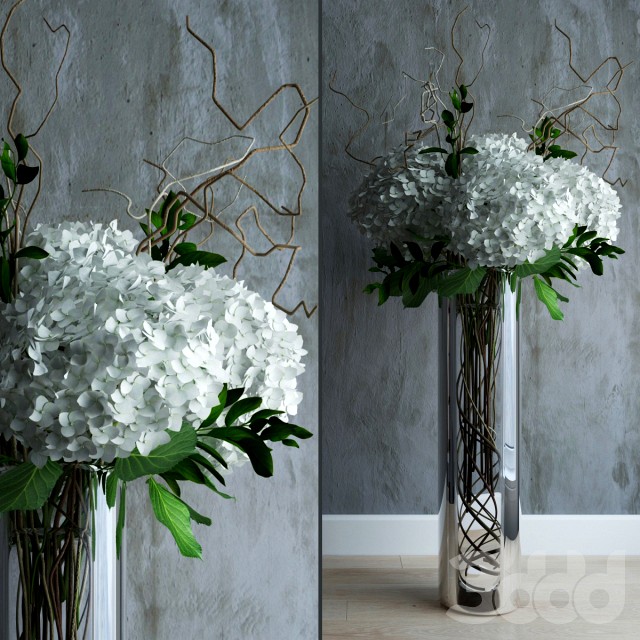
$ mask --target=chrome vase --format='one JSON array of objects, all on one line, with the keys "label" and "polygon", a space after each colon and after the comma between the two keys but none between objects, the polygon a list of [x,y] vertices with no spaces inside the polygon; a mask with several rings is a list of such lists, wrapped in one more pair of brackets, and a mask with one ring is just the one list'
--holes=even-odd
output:
[{"label": "chrome vase", "polygon": [[517,302],[504,274],[491,269],[475,293],[442,299],[439,326],[440,368],[439,391],[439,467],[440,597],[443,605],[458,612],[481,615],[492,615],[509,612],[517,606],[518,577],[520,556],[519,443],[519,371]]}]

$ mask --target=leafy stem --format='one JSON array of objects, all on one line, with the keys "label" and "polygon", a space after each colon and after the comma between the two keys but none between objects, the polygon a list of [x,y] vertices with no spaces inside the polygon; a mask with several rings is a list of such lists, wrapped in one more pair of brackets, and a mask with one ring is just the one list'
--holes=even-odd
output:
[{"label": "leafy stem", "polygon": [[465,154],[472,155],[479,152],[472,146],[464,146],[465,136],[464,120],[467,113],[471,112],[474,106],[472,102],[467,101],[468,89],[463,83],[458,88],[454,88],[449,94],[453,110],[445,109],[441,112],[440,117],[447,131],[445,141],[451,146],[449,151],[440,147],[430,147],[420,150],[419,154],[434,153],[446,154],[445,170],[449,177],[458,178],[462,171],[462,161]]}]

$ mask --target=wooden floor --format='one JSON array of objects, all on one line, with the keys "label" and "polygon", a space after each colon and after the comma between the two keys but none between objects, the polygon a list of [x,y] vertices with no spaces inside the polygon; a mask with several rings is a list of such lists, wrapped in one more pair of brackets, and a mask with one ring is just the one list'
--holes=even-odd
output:
[{"label": "wooden floor", "polygon": [[439,604],[436,558],[395,556],[373,557],[328,557],[323,559],[322,640],[375,639],[409,640],[437,638],[441,639],[504,640],[536,639],[551,640],[581,640],[587,638],[640,640],[640,557],[614,558],[588,557],[583,560],[577,557],[524,558],[521,575],[521,607],[507,616],[477,617],[449,612]]}]

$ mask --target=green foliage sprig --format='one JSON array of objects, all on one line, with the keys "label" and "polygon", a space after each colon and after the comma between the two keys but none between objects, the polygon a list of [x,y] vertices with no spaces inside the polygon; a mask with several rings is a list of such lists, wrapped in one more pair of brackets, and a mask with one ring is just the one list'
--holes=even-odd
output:
[{"label": "green foliage sprig", "polygon": [[[369,284],[364,288],[364,293],[378,292],[378,304],[382,305],[391,297],[401,297],[404,307],[413,308],[420,306],[430,293],[436,293],[440,298],[475,293],[479,288],[488,271],[485,267],[470,268],[449,252],[445,251],[449,238],[420,239],[422,244],[431,246],[426,253],[417,242],[405,242],[405,252],[392,242],[389,249],[378,247],[373,250],[374,266],[368,271],[384,275],[382,281]],[[553,320],[563,320],[563,314],[557,302],[569,302],[567,298],[556,290],[554,280],[561,280],[578,287],[576,258],[586,261],[595,275],[602,276],[604,269],[603,258],[615,259],[625,251],[610,243],[609,239],[598,237],[595,231],[587,231],[587,226],[576,226],[571,236],[562,247],[554,247],[534,263],[526,262],[510,269],[502,270],[513,292],[517,292],[518,308],[520,303],[522,281],[531,276],[537,297],[547,308]]]},{"label": "green foliage sprig", "polygon": [[453,178],[457,178],[461,175],[463,156],[477,154],[478,150],[471,146],[464,146],[465,136],[464,120],[466,114],[471,112],[474,106],[472,102],[466,100],[468,95],[468,88],[462,83],[456,91],[455,87],[449,94],[453,110],[444,109],[440,114],[441,120],[447,131],[445,140],[450,146],[450,152],[440,147],[431,147],[420,150],[419,154],[434,153],[446,154],[445,169],[447,175]]},{"label": "green foliage sprig", "polygon": [[[199,513],[181,498],[181,483],[188,482],[202,485],[225,499],[233,498],[221,490],[227,484],[219,468],[227,469],[227,464],[215,446],[220,441],[228,442],[246,454],[255,472],[264,477],[271,477],[273,473],[272,450],[267,443],[279,443],[291,447],[298,447],[298,440],[310,438],[312,434],[302,427],[284,421],[279,417],[284,412],[260,408],[262,401],[259,397],[244,397],[244,388],[230,389],[225,385],[218,397],[218,404],[212,408],[208,417],[196,428],[185,422],[180,431],[171,433],[169,442],[159,446],[145,457],[135,449],[128,458],[117,459],[114,463],[98,463],[87,466],[95,472],[95,492],[99,486],[104,490],[108,506],[118,508],[116,541],[119,553],[125,521],[127,483],[146,477],[151,504],[156,518],[169,529],[182,555],[200,558],[202,550],[193,533],[192,522],[209,526],[213,523],[211,519]],[[72,466],[49,460],[41,469],[30,462],[7,458],[4,462],[11,467],[0,475],[0,512],[36,510],[43,506],[65,472],[69,473]],[[224,426],[217,426],[219,419],[224,415]]]},{"label": "green foliage sprig", "polygon": [[20,226],[20,214],[24,188],[39,176],[39,166],[31,166],[26,163],[30,150],[27,138],[22,134],[18,134],[13,141],[13,147],[2,138],[3,147],[0,162],[6,183],[6,190],[0,183],[0,300],[5,303],[11,302],[17,293],[17,263],[21,258],[42,259],[48,256],[47,252],[41,248],[33,246],[21,247]]},{"label": "green foliage sprig", "polygon": [[206,269],[218,266],[226,262],[224,257],[216,253],[200,250],[195,243],[186,241],[186,235],[197,225],[197,216],[185,209],[185,203],[181,201],[176,193],[171,191],[161,201],[159,210],[146,210],[151,225],[144,223],[139,224],[151,244],[150,255],[155,260],[166,262],[168,271],[180,265],[188,266],[194,264],[199,264]]},{"label": "green foliage sprig", "polygon": [[562,135],[562,130],[554,126],[555,120],[547,116],[538,125],[533,128],[533,132],[529,135],[535,150],[536,155],[543,156],[543,160],[546,161],[551,158],[559,158],[570,159],[576,157],[578,153],[564,149],[554,141]]}]

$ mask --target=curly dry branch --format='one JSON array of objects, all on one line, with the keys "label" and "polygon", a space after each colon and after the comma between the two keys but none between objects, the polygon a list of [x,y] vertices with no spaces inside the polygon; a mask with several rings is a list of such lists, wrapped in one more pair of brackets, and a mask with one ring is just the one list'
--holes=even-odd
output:
[{"label": "curly dry branch", "polygon": [[[24,195],[24,184],[19,190],[17,199],[12,202],[14,217],[14,229],[10,241],[10,249],[13,254],[17,253],[22,247],[23,238],[26,234],[32,213],[39,198],[42,188],[43,164],[42,158],[34,147],[31,141],[28,147],[35,157],[38,164],[37,185],[35,193],[28,204],[23,201]],[[22,85],[8,66],[6,50],[6,35],[15,13],[25,0],[17,0],[11,7],[0,32],[0,65],[14,87],[16,92],[10,106],[6,126],[7,132],[12,139],[16,139],[16,134],[13,124],[18,104],[23,93]],[[59,78],[68,54],[71,38],[71,34],[67,25],[63,23],[54,28],[47,19],[43,18],[46,25],[53,35],[63,30],[66,35],[63,52],[56,70],[54,85],[54,98],[42,119],[32,132],[24,137],[30,139],[36,137],[48,121],[58,101],[59,95]],[[14,293],[17,293],[18,281],[14,279]]]},{"label": "curly dry branch", "polygon": [[[579,163],[584,162],[588,153],[596,154],[609,153],[609,159],[600,177],[612,185],[619,184],[624,187],[625,181],[618,177],[614,180],[608,179],[608,174],[619,148],[616,144],[616,139],[622,112],[622,105],[617,95],[625,70],[632,63],[622,64],[618,56],[608,56],[588,74],[580,73],[574,62],[573,42],[569,34],[558,26],[556,21],[555,28],[567,40],[569,57],[568,66],[572,73],[579,81],[578,85],[570,89],[555,86],[540,100],[533,100],[540,108],[536,127],[548,117],[565,134],[579,143],[584,148]],[[585,97],[556,108],[550,108],[547,103],[549,95],[555,90],[573,92],[584,88],[587,92]],[[613,105],[615,116],[612,123],[607,123],[604,116],[595,111],[596,99],[599,95],[609,99],[607,105]],[[609,64],[613,66],[611,74],[599,89],[594,88],[594,80],[601,70],[605,69]],[[584,123],[585,117],[588,125],[578,128],[572,124],[572,118],[576,121],[576,115]]]},{"label": "curly dry branch", "polygon": [[[301,307],[307,317],[313,315],[318,305],[310,306],[303,300],[292,308],[285,308],[277,299],[291,274],[295,259],[302,247],[294,243],[297,219],[302,215],[302,200],[307,181],[306,170],[296,152],[309,118],[311,108],[317,100],[308,100],[297,83],[286,83],[280,86],[244,121],[237,120],[218,98],[218,82],[217,58],[215,49],[193,30],[187,17],[186,26],[189,33],[210,53],[212,62],[212,101],[226,119],[239,133],[213,142],[206,142],[185,136],[159,164],[149,160],[144,161],[160,171],[161,178],[157,188],[158,196],[146,214],[132,217],[139,219],[146,217],[150,232],[138,246],[137,252],[149,251],[167,240],[171,243],[165,260],[170,261],[176,246],[199,225],[209,225],[209,233],[197,243],[200,247],[212,236],[216,228],[224,231],[241,245],[241,253],[233,268],[234,277],[246,253],[258,257],[266,257],[277,251],[289,251],[292,256],[271,298],[273,305],[292,316]],[[291,157],[300,174],[300,185],[296,193],[294,207],[278,206],[260,189],[247,179],[245,169],[255,154],[285,152]],[[249,140],[246,150],[238,156],[206,171],[187,176],[175,176],[166,164],[182,144],[189,141],[213,146],[234,138]],[[294,93],[301,104],[278,134],[278,145],[256,146],[254,137],[241,134],[264,113],[266,108],[286,92]],[[278,241],[265,231],[256,207],[248,207],[237,216],[234,224],[222,219],[221,214],[235,202],[242,188],[248,190],[263,202],[275,215],[288,219],[285,241]],[[265,251],[260,251],[249,242],[240,222],[248,211],[253,211],[256,227],[271,246]],[[239,185],[234,200],[219,210],[215,207],[215,188],[231,179]],[[152,231],[151,215],[161,201],[168,197],[174,187],[178,188],[170,205],[163,208],[162,225]],[[196,217],[195,223],[187,230],[179,230],[179,215],[188,205]],[[130,205],[128,196],[112,189],[101,189],[125,197]],[[170,208],[173,212],[170,226]]]}]

